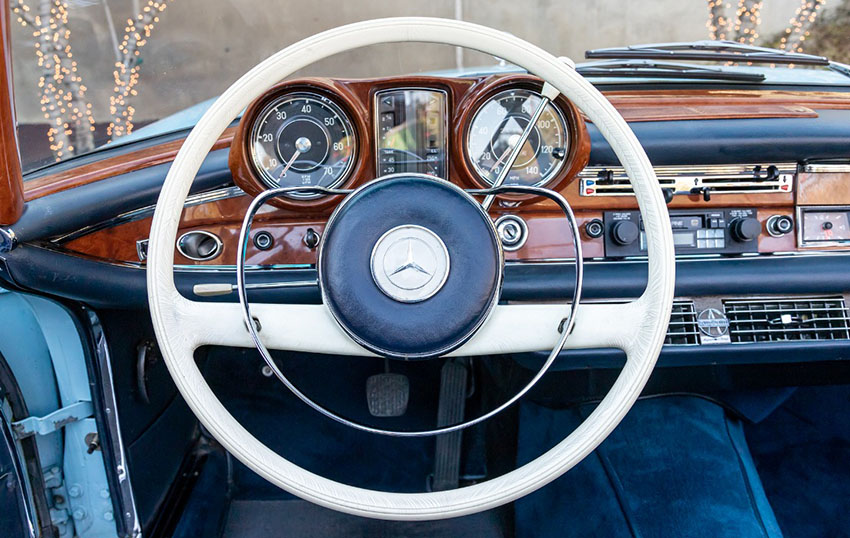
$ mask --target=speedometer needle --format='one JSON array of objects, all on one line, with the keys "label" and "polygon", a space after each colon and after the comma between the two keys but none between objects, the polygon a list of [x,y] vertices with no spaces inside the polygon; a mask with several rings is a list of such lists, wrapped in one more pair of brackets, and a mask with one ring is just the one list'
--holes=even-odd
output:
[{"label": "speedometer needle", "polygon": [[297,149],[293,155],[285,165],[278,178],[283,178],[299,156],[301,155],[301,151]]}]

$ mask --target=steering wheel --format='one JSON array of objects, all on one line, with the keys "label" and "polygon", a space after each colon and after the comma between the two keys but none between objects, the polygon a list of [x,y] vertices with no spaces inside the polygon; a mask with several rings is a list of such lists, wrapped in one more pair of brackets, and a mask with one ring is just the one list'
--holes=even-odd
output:
[{"label": "steering wheel", "polygon": [[[235,457],[270,482],[295,495],[328,508],[360,516],[398,520],[429,520],[455,517],[491,509],[535,491],[573,467],[601,443],[631,408],[653,369],[665,337],[674,291],[675,257],[669,218],[659,185],[646,154],[625,121],[601,93],[575,71],[572,65],[517,37],[487,27],[459,21],[430,18],[388,18],[347,25],[312,36],[278,52],[250,70],[217,99],[189,134],[166,177],[154,214],[149,244],[147,282],[151,314],[160,349],[176,386],[201,423]],[[324,302],[319,305],[253,304],[250,312],[263,329],[245,323],[245,311],[239,303],[200,303],[186,298],[176,290],[173,272],[174,245],[185,199],[201,164],[222,132],[247,105],[290,74],[328,56],[365,46],[400,42],[428,42],[475,49],[522,67],[571,100],[593,122],[612,147],[631,180],[645,226],[648,258],[648,286],[639,299],[623,304],[573,304],[568,316],[565,305],[541,304],[499,305],[498,298],[503,260],[491,221],[470,195],[446,182],[413,176],[374,180],[346,197],[331,217],[339,225],[323,236],[319,270]],[[486,355],[552,350],[552,359],[563,348],[619,348],[626,352],[627,362],[607,395],[581,425],[548,452],[503,476],[455,490],[412,494],[375,491],[342,484],[302,469],[262,444],[229,413],[209,387],[195,363],[194,350],[203,345],[254,347],[254,336],[270,349],[357,356],[381,355],[419,358]],[[397,281],[400,298],[384,285],[381,296],[362,296],[360,290],[382,286],[377,276],[368,274],[379,249],[392,249],[397,242],[385,239],[401,229],[398,239],[419,241],[427,252],[438,252],[432,273],[446,274],[441,285],[416,286]],[[440,320],[454,332],[422,331],[413,339],[395,324],[422,321],[425,328],[443,311],[428,310],[442,294],[450,295],[456,273],[462,285],[486,280],[458,306],[466,318]],[[349,231],[366,212],[376,224],[369,241],[359,240]],[[441,204],[407,204],[397,211],[384,211],[389,205],[401,202],[417,192],[416,201],[436,196]],[[483,260],[484,272],[471,272],[470,266]],[[351,255],[357,263],[333,263],[341,257]]]}]

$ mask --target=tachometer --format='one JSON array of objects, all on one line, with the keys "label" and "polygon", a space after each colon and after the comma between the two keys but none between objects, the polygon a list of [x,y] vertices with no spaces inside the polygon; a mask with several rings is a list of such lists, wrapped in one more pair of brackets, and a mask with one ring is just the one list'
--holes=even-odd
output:
[{"label": "tachometer", "polygon": [[[319,186],[332,187],[340,184],[347,176],[353,165],[356,146],[354,130],[350,121],[341,108],[328,98],[321,95],[308,92],[297,92],[282,96],[268,104],[261,112],[252,129],[250,144],[253,161],[262,180],[269,187]],[[312,198],[318,195],[293,193],[292,198]]]},{"label": "tachometer", "polygon": [[[475,114],[468,129],[466,145],[467,155],[473,167],[483,181],[489,184],[493,183],[530,120],[541,99],[539,93],[524,89],[512,89],[497,94],[487,101]],[[563,166],[568,152],[568,132],[563,113],[551,103],[546,106],[505,180],[505,184],[542,186],[550,181]]]}]

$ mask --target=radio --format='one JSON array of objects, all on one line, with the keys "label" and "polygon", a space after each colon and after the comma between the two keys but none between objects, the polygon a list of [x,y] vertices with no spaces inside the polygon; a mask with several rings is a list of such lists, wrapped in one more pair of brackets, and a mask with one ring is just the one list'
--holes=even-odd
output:
[{"label": "radio", "polygon": [[[727,209],[669,211],[676,254],[738,254],[758,251],[758,238],[762,231],[761,223],[756,219],[756,210],[747,208],[731,208]],[[613,257],[641,256],[646,254],[646,237],[642,220],[639,211],[605,211],[604,216],[604,239],[606,256]]]}]

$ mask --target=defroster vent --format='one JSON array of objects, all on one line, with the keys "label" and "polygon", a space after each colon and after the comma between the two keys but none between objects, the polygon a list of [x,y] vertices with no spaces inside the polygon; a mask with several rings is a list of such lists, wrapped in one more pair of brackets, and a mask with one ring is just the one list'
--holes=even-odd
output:
[{"label": "defroster vent", "polygon": [[844,299],[840,297],[824,297],[822,298],[786,298],[743,300],[728,300],[724,302],[724,309],[730,324],[730,335],[732,343],[746,343],[809,340],[833,340],[850,338],[848,327],[848,314]]}]

